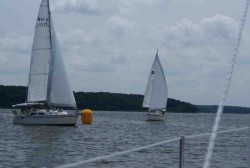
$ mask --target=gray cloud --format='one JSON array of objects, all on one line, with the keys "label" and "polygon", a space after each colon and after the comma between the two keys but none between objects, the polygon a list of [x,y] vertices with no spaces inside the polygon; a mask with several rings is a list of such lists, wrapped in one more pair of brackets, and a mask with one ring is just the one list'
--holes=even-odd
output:
[{"label": "gray cloud", "polygon": [[167,30],[166,37],[169,46],[172,44],[187,48],[188,47],[197,47],[209,45],[225,45],[225,43],[231,43],[235,40],[238,26],[237,22],[233,19],[229,17],[221,15],[216,15],[210,18],[205,18],[198,23],[197,24],[192,22],[187,19],[182,20],[182,21],[175,26],[171,27]]},{"label": "gray cloud", "polygon": [[230,58],[230,53],[235,41],[238,27],[236,21],[229,17],[221,15],[216,15],[209,18],[205,18],[198,23],[194,23],[186,19],[183,20],[175,26],[171,27],[166,30],[165,39],[163,44],[166,49],[171,52],[172,55],[176,55],[174,61],[182,62],[181,59],[185,59],[185,64],[177,67],[184,70],[182,71],[186,74],[188,66],[191,69],[187,72],[194,73],[198,73],[202,75],[218,76],[214,74],[222,74],[225,70],[225,66]]},{"label": "gray cloud", "polygon": [[[116,12],[122,13],[126,13],[137,12],[142,8],[149,8],[149,7],[158,3],[162,1],[160,0],[125,0],[127,1],[121,0],[107,0],[103,1],[97,0],[56,0],[52,5],[52,10],[56,12],[71,12],[90,15],[99,15],[109,13],[118,13]],[[137,7],[140,6],[140,8]]]},{"label": "gray cloud", "polygon": [[5,84],[7,85],[15,83],[18,85],[27,85],[27,80],[25,80],[28,76],[28,70],[30,59],[31,44],[32,38],[28,36],[22,34],[14,33],[9,33],[11,34],[6,34],[4,37],[0,38],[0,82],[1,84]]},{"label": "gray cloud", "polygon": [[113,16],[108,20],[107,24],[110,30],[114,36],[117,36],[115,37],[119,39],[121,38],[125,35],[127,31],[132,29],[135,23],[131,21],[130,21],[127,19],[120,16]]},{"label": "gray cloud", "polygon": [[52,5],[52,10],[56,12],[72,12],[84,14],[91,15],[98,15],[111,12],[111,8],[106,6],[102,1],[92,0],[56,0]]},{"label": "gray cloud", "polygon": [[3,51],[17,52],[22,53],[26,53],[31,50],[31,44],[32,38],[28,36],[22,35],[24,34],[11,33],[6,35],[0,39],[0,50]]}]

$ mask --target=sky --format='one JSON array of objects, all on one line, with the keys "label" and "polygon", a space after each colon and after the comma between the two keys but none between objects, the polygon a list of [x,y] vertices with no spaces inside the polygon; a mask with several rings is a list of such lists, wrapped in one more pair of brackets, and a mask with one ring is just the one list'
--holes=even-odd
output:
[{"label": "sky", "polygon": [[[96,92],[106,92],[136,94],[144,94],[148,77],[157,49],[159,49],[159,56],[165,73],[170,98],[202,105],[215,105],[219,103],[223,92],[229,65],[232,57],[240,22],[246,0],[50,0],[52,16],[60,47],[73,91]],[[34,34],[35,23],[41,0],[0,0],[0,85],[18,85],[27,86],[32,43]],[[237,59],[232,81],[226,103],[228,105],[250,107],[250,41],[249,37],[250,31],[250,15],[247,19]]]}]

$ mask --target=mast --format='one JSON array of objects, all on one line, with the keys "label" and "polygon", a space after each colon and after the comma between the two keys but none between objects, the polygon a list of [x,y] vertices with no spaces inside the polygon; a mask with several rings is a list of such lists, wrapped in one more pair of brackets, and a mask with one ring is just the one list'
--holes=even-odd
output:
[{"label": "mast", "polygon": [[46,103],[50,104],[50,95],[51,91],[52,75],[53,71],[52,71],[53,69],[52,62],[54,62],[54,58],[52,56],[52,37],[51,33],[52,35],[51,30],[51,18],[50,5],[49,0],[47,0],[48,8],[49,17],[48,15],[49,27],[49,32],[50,48],[50,60],[49,73],[48,77],[47,92],[47,96]]},{"label": "mast", "polygon": [[[155,73],[154,75],[155,71],[155,64],[156,59],[158,56],[158,48],[156,54],[153,65],[154,67],[154,69],[153,67],[151,73],[154,74],[153,77],[152,82],[152,86],[150,87],[154,88],[154,85],[155,81],[154,83]],[[153,95],[151,90],[150,101],[149,106],[149,110],[148,110],[150,113],[151,109],[152,95]]]}]

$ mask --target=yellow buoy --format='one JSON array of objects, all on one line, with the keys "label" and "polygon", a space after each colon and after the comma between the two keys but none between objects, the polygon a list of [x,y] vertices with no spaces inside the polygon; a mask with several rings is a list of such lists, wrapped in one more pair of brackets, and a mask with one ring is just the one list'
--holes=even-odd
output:
[{"label": "yellow buoy", "polygon": [[89,109],[84,109],[83,111],[82,109],[81,117],[82,123],[85,124],[91,124],[92,122],[92,111]]}]

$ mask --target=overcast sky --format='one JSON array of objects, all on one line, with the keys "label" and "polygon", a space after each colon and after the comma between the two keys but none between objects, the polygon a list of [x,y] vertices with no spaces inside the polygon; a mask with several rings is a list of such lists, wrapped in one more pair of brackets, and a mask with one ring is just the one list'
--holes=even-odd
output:
[{"label": "overcast sky", "polygon": [[[245,0],[50,0],[52,15],[60,46],[73,91],[103,92],[144,94],[147,80],[152,63],[157,49],[164,69],[168,85],[169,97],[197,104],[218,104],[224,88],[226,76],[236,38],[243,9],[245,4]],[[0,0],[0,85],[27,85],[30,59],[35,24],[41,0]],[[248,16],[244,31],[230,91],[226,104],[250,107],[250,17]]]}]

